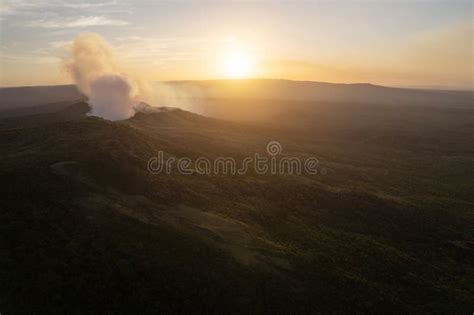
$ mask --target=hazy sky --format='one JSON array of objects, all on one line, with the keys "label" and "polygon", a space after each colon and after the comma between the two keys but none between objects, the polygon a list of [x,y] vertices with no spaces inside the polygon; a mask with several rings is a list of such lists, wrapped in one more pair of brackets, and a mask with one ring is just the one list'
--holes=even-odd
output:
[{"label": "hazy sky", "polygon": [[452,88],[473,88],[474,65],[473,60],[473,0],[428,1],[378,0],[368,1],[179,1],[92,1],[0,0],[0,85],[7,86],[68,83],[69,79],[61,68],[61,59],[65,52],[64,46],[80,32],[96,32],[116,47],[119,58],[131,69],[151,80],[227,78],[231,72],[225,67],[234,52],[245,59],[247,71],[244,76],[339,82],[363,82],[399,86],[422,86]]}]

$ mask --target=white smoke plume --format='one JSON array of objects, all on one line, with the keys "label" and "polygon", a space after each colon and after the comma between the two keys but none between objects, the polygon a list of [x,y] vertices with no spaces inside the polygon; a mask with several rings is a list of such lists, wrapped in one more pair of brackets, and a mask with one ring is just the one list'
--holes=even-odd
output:
[{"label": "white smoke plume", "polygon": [[90,93],[89,102],[92,108],[91,115],[102,117],[109,120],[121,120],[133,116],[134,112],[135,101],[132,96],[132,89],[131,85],[126,78],[118,75],[104,75],[94,80],[90,84]]},{"label": "white smoke plume", "polygon": [[112,120],[122,120],[133,116],[135,112],[134,108],[138,103],[149,99],[148,95],[151,90],[146,83],[138,78],[128,75],[120,68],[112,48],[103,38],[94,33],[83,33],[76,37],[69,48],[69,57],[64,60],[64,65],[80,91],[89,97],[89,104],[91,107],[90,115],[99,116],[105,119]]}]

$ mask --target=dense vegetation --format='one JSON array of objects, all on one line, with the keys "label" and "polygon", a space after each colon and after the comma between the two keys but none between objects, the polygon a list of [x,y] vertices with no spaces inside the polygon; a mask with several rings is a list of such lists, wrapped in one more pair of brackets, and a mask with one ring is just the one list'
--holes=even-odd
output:
[{"label": "dense vegetation", "polygon": [[[474,152],[474,107],[402,107],[359,104],[240,100],[206,100],[207,112],[224,119],[209,118],[181,110],[158,113],[138,113],[128,121],[112,122],[84,115],[88,111],[86,103],[49,107],[48,113],[5,118],[0,123],[0,223],[0,310],[1,314],[24,313],[220,313],[318,313],[407,312],[456,314],[471,313],[474,308],[474,192],[472,188]],[[285,155],[298,157],[317,156],[324,174],[312,175],[208,175],[152,174],[147,171],[147,161],[161,150],[168,156],[196,158],[226,156],[241,159],[256,152],[264,154],[266,144],[272,140],[280,141]]]}]

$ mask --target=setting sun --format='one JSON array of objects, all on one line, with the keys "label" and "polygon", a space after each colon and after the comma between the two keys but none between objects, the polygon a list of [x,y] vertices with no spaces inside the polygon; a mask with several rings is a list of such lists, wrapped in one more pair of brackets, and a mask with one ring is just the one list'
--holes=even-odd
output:
[{"label": "setting sun", "polygon": [[248,76],[252,73],[252,68],[251,61],[248,54],[243,51],[235,51],[228,53],[225,57],[223,61],[224,73],[227,76],[235,78],[239,78]]}]

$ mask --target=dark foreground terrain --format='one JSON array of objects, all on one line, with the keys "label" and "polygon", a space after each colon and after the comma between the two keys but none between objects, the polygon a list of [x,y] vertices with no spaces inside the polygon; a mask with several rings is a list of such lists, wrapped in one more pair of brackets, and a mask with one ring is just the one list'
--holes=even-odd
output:
[{"label": "dark foreground terrain", "polygon": [[[203,111],[220,119],[207,117],[180,110],[137,114],[128,120],[116,122],[86,116],[88,105],[80,101],[56,103],[4,114],[0,124],[0,310],[1,314],[174,313],[424,313],[471,314],[474,309],[474,193],[472,185],[474,174],[474,108],[469,104],[431,107],[427,105],[403,106],[363,103],[236,99],[202,99]],[[239,160],[257,153],[264,155],[267,143],[274,140],[283,146],[282,156],[318,157],[320,174],[314,175],[259,175],[252,171],[244,175],[152,174],[147,171],[147,161],[162,149],[167,157],[232,157]]]}]

